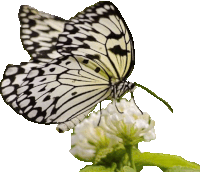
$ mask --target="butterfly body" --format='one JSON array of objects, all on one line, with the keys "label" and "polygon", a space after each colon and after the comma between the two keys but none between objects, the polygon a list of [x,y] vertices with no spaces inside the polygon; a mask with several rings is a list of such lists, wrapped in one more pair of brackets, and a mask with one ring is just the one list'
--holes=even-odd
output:
[{"label": "butterfly body", "polygon": [[106,1],[97,3],[93,6],[86,8],[83,12],[79,13],[73,18],[67,20],[41,12],[29,6],[21,6],[19,16],[21,27],[21,39],[24,47],[28,52],[32,58],[29,62],[18,65],[10,65],[6,68],[3,79],[1,83],[1,94],[6,103],[12,107],[17,113],[22,115],[27,119],[33,122],[46,124],[57,123],[62,130],[67,130],[74,127],[78,123],[83,120],[94,107],[98,103],[106,99],[117,99],[124,95],[127,91],[133,91],[134,84],[125,80],[132,72],[135,62],[134,47],[131,34],[124,20],[119,11],[111,2]]}]

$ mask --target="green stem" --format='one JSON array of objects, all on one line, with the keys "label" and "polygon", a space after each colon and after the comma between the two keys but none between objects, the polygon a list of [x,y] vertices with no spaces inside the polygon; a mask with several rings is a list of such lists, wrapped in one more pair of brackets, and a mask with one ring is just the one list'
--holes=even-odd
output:
[{"label": "green stem", "polygon": [[141,85],[136,83],[137,82],[134,82],[135,86],[141,87],[143,89],[155,97],[159,100],[163,102],[173,114],[173,109],[171,107],[168,103],[169,102],[167,102],[161,98],[159,97],[153,92],[147,88]]},{"label": "green stem", "polygon": [[134,161],[134,157],[133,159],[134,155],[134,148],[135,150],[134,146],[130,145],[129,146],[125,146],[127,154],[128,154],[130,163],[131,164],[131,168],[132,168],[136,170],[136,167]]}]

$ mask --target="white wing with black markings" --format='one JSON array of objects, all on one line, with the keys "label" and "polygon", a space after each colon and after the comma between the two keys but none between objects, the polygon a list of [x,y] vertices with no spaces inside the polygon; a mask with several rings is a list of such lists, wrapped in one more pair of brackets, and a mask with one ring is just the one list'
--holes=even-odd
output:
[{"label": "white wing with black markings", "polygon": [[[31,62],[26,66],[34,66],[26,75],[26,77],[16,89],[12,80],[10,78],[10,85],[6,85],[8,78],[5,77],[1,85],[3,98],[8,104],[10,101],[8,97],[13,97],[13,101],[15,102],[16,109],[19,109],[19,113],[29,120],[35,122],[48,124],[55,123],[59,124],[64,123],[67,129],[73,128],[78,123],[93,109],[95,105],[110,96],[111,92],[108,78],[106,78],[106,75],[102,75],[94,70],[78,62],[76,59],[81,58],[77,56],[76,58],[68,56],[59,58],[47,63],[43,63],[39,67],[38,63]],[[21,69],[21,66],[12,66],[7,69],[4,75],[15,78],[18,78],[25,75]]]},{"label": "white wing with black markings", "polygon": [[135,63],[134,58],[134,50],[132,36],[125,22],[118,9],[110,2],[104,1],[87,8],[70,20],[66,21],[61,18],[39,11],[29,6],[21,6],[19,16],[21,27],[21,39],[24,47],[31,56],[33,60],[27,63],[23,63],[20,65],[9,65],[5,71],[0,90],[5,102],[11,106],[16,112],[22,115],[27,119],[34,122],[47,124],[56,123],[64,130],[72,128],[84,118],[92,110],[95,105],[104,100],[112,97],[117,98],[114,94],[113,89],[118,97],[128,90],[128,83],[125,81],[131,72]]},{"label": "white wing with black markings", "polygon": [[124,80],[128,77],[132,70],[135,62],[134,55],[134,49],[132,37],[130,32],[125,22],[118,9],[111,2],[107,1],[103,1],[98,3],[93,6],[87,8],[82,12],[77,14],[76,16],[65,23],[64,32],[60,34],[58,39],[57,48],[58,52],[62,55],[81,55],[87,60],[89,59],[96,63],[109,74],[113,81],[113,83]]},{"label": "white wing with black markings", "polygon": [[39,11],[34,8],[27,5],[22,5],[20,8],[18,16],[19,16],[20,23],[21,27],[20,30],[20,37],[25,50],[29,53],[32,58],[56,58],[61,56],[57,53],[55,46],[57,42],[58,35],[63,32],[65,20],[59,17],[51,15],[50,14]]}]

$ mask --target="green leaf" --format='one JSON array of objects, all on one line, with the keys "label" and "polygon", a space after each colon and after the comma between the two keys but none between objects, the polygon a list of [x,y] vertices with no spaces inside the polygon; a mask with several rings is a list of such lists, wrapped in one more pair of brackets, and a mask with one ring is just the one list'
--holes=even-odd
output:
[{"label": "green leaf", "polygon": [[136,172],[136,170],[128,166],[124,166],[123,169],[124,172]]},{"label": "green leaf", "polygon": [[198,169],[188,168],[176,166],[177,167],[170,168],[164,171],[167,172],[200,172],[200,170]]},{"label": "green leaf", "polygon": [[110,159],[107,158],[107,156],[113,152],[113,148],[103,148],[105,149],[100,149],[97,153],[95,157],[94,164],[104,164],[104,162],[108,161],[108,163],[110,163]]},{"label": "green leaf", "polygon": [[115,172],[116,166],[116,165],[114,162],[111,167],[101,166],[92,165],[88,165],[79,171],[82,172]]},{"label": "green leaf", "polygon": [[124,156],[126,152],[124,146],[121,144],[118,145],[112,148],[104,148],[99,150],[96,155],[95,159],[93,163],[97,165],[109,165],[113,162],[117,162],[121,161],[122,157]]},{"label": "green leaf", "polygon": [[149,166],[157,166],[161,168],[171,168],[175,166],[179,166],[196,169],[200,169],[200,165],[197,164],[192,162],[187,161],[181,157],[179,156],[166,154],[158,153],[151,153],[147,152],[141,153],[139,150],[135,149],[133,155],[133,161],[134,161],[136,165]]}]

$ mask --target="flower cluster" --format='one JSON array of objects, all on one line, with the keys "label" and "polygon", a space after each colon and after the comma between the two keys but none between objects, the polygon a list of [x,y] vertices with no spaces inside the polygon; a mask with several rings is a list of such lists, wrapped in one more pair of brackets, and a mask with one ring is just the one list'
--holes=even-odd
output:
[{"label": "flower cluster", "polygon": [[[154,128],[155,122],[149,118],[151,117],[146,113],[142,113],[138,108],[133,100],[128,101],[125,99],[121,99],[121,101],[116,103],[112,103],[107,106],[107,108],[102,110],[103,111],[97,113],[93,113],[74,128],[74,133],[72,136],[72,149],[69,151],[75,156],[77,156],[85,160],[92,160],[95,156],[96,152],[104,148],[112,148],[118,144],[129,145],[135,145],[142,141],[149,141],[155,139],[155,132]],[[99,118],[101,114],[101,119]]]}]

